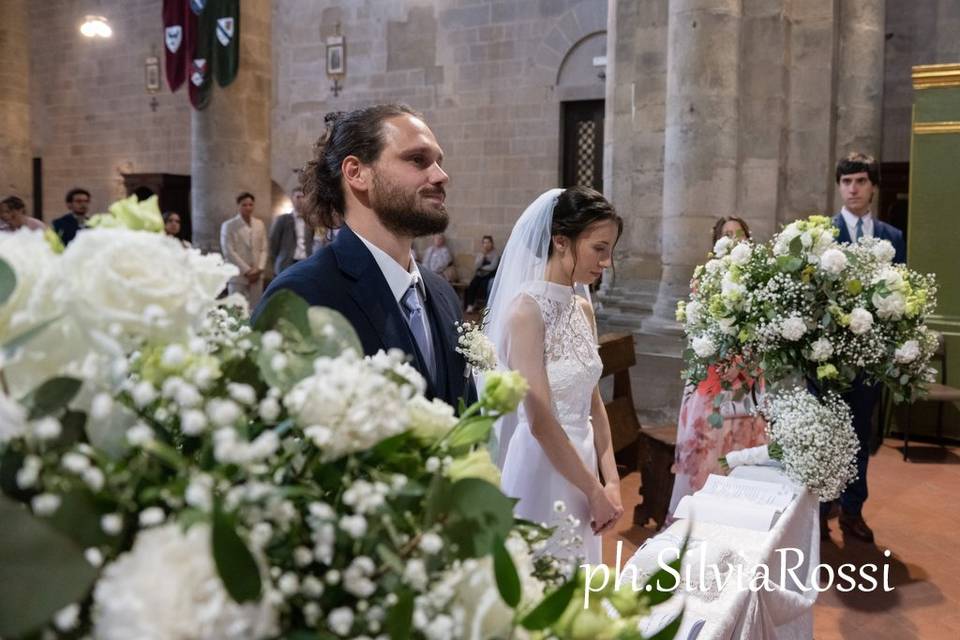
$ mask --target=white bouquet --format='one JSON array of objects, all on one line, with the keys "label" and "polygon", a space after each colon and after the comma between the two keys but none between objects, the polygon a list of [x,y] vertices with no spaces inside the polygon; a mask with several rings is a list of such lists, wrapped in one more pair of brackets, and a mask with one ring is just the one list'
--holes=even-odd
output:
[{"label": "white bouquet", "polygon": [[761,411],[767,421],[768,445],[728,453],[723,461],[730,468],[742,464],[759,464],[769,460],[781,461],[787,476],[817,495],[823,502],[834,500],[857,477],[856,457],[860,444],[852,426],[850,412],[847,406],[837,394],[828,391],[822,402],[801,386],[768,394],[761,403]]}]

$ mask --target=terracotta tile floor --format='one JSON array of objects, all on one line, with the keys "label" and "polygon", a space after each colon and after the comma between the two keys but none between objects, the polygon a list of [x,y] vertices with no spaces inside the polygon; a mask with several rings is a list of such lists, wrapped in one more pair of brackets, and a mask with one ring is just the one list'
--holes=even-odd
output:
[{"label": "terracotta tile floor", "polygon": [[[899,440],[887,440],[869,463],[870,496],[863,515],[875,532],[876,545],[872,546],[853,540],[845,542],[835,520],[831,520],[832,540],[821,547],[821,562],[835,566],[850,562],[857,564],[871,562],[882,565],[884,550],[891,550],[890,581],[895,590],[888,593],[843,593],[833,590],[819,594],[814,611],[815,640],[960,640],[960,447],[947,448],[911,443],[911,462],[903,462]],[[639,544],[654,534],[655,530],[632,525],[633,508],[638,502],[639,474],[633,473],[622,480],[625,513],[614,532],[607,535],[604,546],[605,562],[615,563],[616,540],[623,540],[623,561],[631,556]]]}]

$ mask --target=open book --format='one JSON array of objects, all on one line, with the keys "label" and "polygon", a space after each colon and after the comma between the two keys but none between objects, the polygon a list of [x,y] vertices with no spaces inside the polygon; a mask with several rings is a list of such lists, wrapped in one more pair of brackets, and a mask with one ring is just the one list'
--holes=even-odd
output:
[{"label": "open book", "polygon": [[760,531],[768,531],[772,528],[779,516],[789,505],[795,497],[790,489],[780,484],[716,475],[711,475],[702,489],[692,495],[682,498],[674,514],[675,518],[714,523]]}]

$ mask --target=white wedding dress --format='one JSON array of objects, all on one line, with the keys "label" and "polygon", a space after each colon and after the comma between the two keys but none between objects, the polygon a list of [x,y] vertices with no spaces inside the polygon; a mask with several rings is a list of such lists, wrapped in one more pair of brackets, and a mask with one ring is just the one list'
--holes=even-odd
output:
[{"label": "white wedding dress", "polygon": [[[598,465],[591,415],[592,395],[603,371],[595,331],[569,286],[543,281],[525,283],[521,294],[531,298],[538,304],[544,323],[544,364],[549,385],[553,413],[588,469],[597,475]],[[600,537],[593,534],[587,497],[559,473],[531,433],[524,409],[521,403],[516,431],[510,439],[503,467],[501,487],[505,494],[520,499],[514,510],[517,517],[557,528],[544,551],[555,556],[594,564],[602,562]],[[565,509],[561,514],[554,508],[558,500],[564,503]]]}]

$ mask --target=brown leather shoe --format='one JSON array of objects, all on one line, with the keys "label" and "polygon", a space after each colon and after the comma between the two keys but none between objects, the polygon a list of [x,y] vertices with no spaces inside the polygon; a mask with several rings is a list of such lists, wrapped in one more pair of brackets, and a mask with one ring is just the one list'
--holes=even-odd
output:
[{"label": "brown leather shoe", "polygon": [[851,516],[841,513],[839,520],[840,527],[845,535],[850,535],[866,543],[874,543],[874,533],[861,516]]}]

